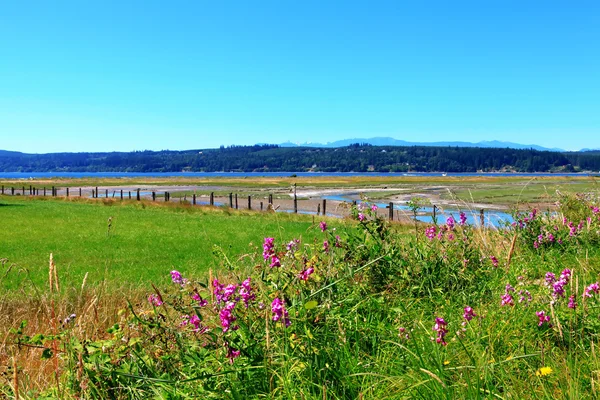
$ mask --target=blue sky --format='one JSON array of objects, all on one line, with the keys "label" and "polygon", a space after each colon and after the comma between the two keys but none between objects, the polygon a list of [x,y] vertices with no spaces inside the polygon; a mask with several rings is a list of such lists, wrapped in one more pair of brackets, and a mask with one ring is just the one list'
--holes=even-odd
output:
[{"label": "blue sky", "polygon": [[585,147],[600,147],[600,1],[431,1],[427,2],[391,1],[168,1],[21,1],[0,3],[0,149],[34,152],[187,149],[237,144],[296,142],[324,142],[357,137],[387,136],[410,141],[468,140],[502,140],[575,150]]}]

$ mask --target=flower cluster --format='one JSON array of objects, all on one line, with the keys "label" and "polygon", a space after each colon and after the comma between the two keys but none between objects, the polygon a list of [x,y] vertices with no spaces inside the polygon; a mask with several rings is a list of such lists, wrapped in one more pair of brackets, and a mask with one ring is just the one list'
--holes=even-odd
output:
[{"label": "flower cluster", "polygon": [[323,221],[321,221],[319,225],[322,232],[325,232],[327,229],[327,223]]},{"label": "flower cluster", "polygon": [[288,312],[285,306],[283,301],[277,297],[273,301],[271,305],[271,310],[273,314],[272,321],[280,321],[285,324],[286,327],[288,327],[292,324],[288,316]]},{"label": "flower cluster", "polygon": [[545,278],[547,285],[551,287],[553,290],[552,296],[556,299],[559,298],[563,298],[565,295],[565,287],[568,283],[570,279],[572,273],[570,269],[564,269],[561,273],[559,279],[556,279],[556,276],[550,272],[546,273]]},{"label": "flower cluster", "polygon": [[462,227],[463,226],[466,224],[467,220],[466,214],[465,213],[461,211],[459,215],[459,223]]},{"label": "flower cluster", "polygon": [[436,236],[437,230],[436,226],[430,226],[432,227],[428,227],[425,231],[425,235],[430,241],[434,239]]},{"label": "flower cluster", "polygon": [[172,282],[178,284],[182,285],[186,283],[186,281],[182,276],[182,275],[179,271],[175,270],[170,271]]},{"label": "flower cluster", "polygon": [[549,327],[553,326],[550,324],[550,316],[546,315],[545,312],[546,311],[537,311],[536,314],[538,318],[538,326],[541,327],[545,322]]},{"label": "flower cluster", "polygon": [[468,306],[464,308],[463,318],[467,321],[465,322],[470,322],[473,318],[477,316],[474,311],[472,307]]},{"label": "flower cluster", "polygon": [[155,294],[151,294],[148,298],[149,303],[156,307],[163,305],[163,302],[160,296]]},{"label": "flower cluster", "polygon": [[514,300],[511,294],[515,292],[515,289],[509,284],[507,284],[505,288],[505,293],[501,297],[501,306],[505,306],[507,305],[514,306]]},{"label": "flower cluster", "polygon": [[303,270],[298,276],[299,279],[305,281],[307,281],[310,275],[314,272],[314,268],[310,267],[308,268]]},{"label": "flower cluster", "polygon": [[443,346],[447,345],[446,340],[445,342],[445,337],[448,332],[447,327],[447,322],[442,318],[437,318],[435,319],[435,323],[433,327],[433,331],[437,333],[437,337],[435,339],[437,343],[442,345]]},{"label": "flower cluster", "polygon": [[600,292],[600,284],[597,282],[590,284],[584,291],[583,297],[591,298],[595,292],[595,294],[596,294]]},{"label": "flower cluster", "polygon": [[207,327],[202,325],[201,320],[197,315],[193,315],[190,317],[189,315],[185,315],[183,316],[182,317],[182,321],[180,325],[182,327],[189,325],[193,326],[193,327],[192,331],[201,334],[206,332],[210,329]]},{"label": "flower cluster", "polygon": [[201,295],[196,291],[192,294],[192,299],[196,301],[197,301],[199,307],[205,307],[208,303],[209,302],[205,299],[203,299]]}]

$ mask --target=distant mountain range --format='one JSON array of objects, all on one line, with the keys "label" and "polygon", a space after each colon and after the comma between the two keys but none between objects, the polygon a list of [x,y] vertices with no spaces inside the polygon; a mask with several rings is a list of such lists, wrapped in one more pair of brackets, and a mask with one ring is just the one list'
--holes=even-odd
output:
[{"label": "distant mountain range", "polygon": [[362,143],[370,144],[374,146],[416,146],[449,147],[470,147],[493,148],[533,149],[541,151],[553,151],[564,152],[564,149],[556,148],[547,148],[542,146],[531,144],[523,144],[501,141],[481,141],[476,143],[459,141],[445,142],[411,142],[402,140],[398,140],[390,137],[374,137],[372,138],[362,138],[346,139],[332,142],[322,143],[293,143],[289,141],[279,145],[282,147],[313,147],[330,148],[343,147],[357,143]]}]

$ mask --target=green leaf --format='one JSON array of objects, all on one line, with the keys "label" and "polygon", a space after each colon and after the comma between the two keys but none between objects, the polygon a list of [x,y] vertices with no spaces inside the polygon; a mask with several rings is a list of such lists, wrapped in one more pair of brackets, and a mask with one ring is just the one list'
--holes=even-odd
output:
[{"label": "green leaf", "polygon": [[45,348],[42,353],[41,358],[44,359],[50,359],[52,357],[53,353],[51,349],[47,348]]},{"label": "green leaf", "polygon": [[314,300],[310,300],[312,301],[309,301],[304,305],[305,309],[310,310],[316,308],[318,306],[318,302]]}]

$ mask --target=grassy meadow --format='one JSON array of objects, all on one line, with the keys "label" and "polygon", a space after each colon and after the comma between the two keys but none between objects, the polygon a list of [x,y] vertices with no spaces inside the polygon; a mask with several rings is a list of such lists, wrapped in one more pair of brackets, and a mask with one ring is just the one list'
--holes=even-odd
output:
[{"label": "grassy meadow", "polygon": [[311,218],[280,213],[276,214],[241,212],[220,208],[211,209],[170,204],[156,204],[131,202],[79,200],[33,199],[17,197],[4,197],[0,202],[0,212],[3,228],[0,232],[0,257],[8,260],[7,266],[15,264],[11,273],[5,274],[0,284],[1,289],[17,292],[32,283],[38,286],[46,285],[49,254],[53,252],[55,261],[61,270],[64,286],[80,286],[87,273],[87,283],[93,285],[102,282],[114,287],[125,286],[136,287],[147,285],[163,276],[165,270],[178,269],[184,272],[198,274],[220,266],[219,260],[213,253],[217,245],[231,260],[255,249],[264,236],[285,237],[303,237],[307,240],[314,236]]},{"label": "grassy meadow", "polygon": [[10,398],[185,399],[590,399],[600,398],[600,200],[598,192],[587,186],[577,194],[555,193],[556,213],[531,208],[515,214],[515,224],[499,230],[466,225],[462,217],[426,224],[402,226],[382,219],[373,205],[362,202],[351,208],[349,220],[192,207],[177,203],[118,202],[97,200],[0,198],[2,278],[0,305],[0,395]]}]

